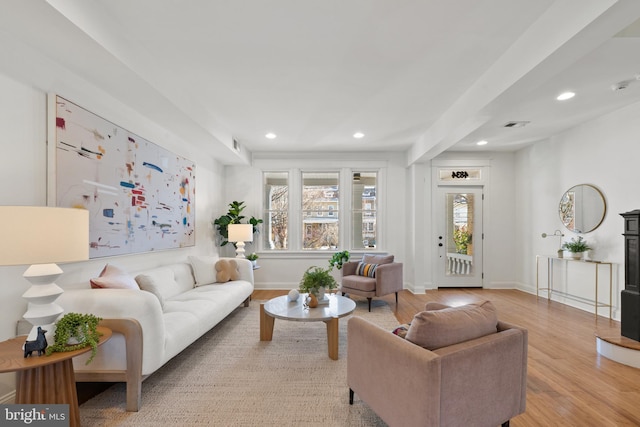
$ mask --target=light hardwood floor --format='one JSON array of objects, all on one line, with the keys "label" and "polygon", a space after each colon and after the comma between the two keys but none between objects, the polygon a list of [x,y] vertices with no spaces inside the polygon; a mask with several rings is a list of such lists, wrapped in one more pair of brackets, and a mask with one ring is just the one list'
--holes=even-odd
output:
[{"label": "light hardwood floor", "polygon": [[[593,314],[515,290],[449,289],[428,291],[423,295],[415,295],[407,291],[400,292],[398,308],[393,295],[383,297],[394,311],[399,323],[408,323],[427,301],[435,301],[447,304],[457,304],[489,299],[497,307],[499,319],[527,328],[529,337],[528,362],[527,408],[525,413],[511,420],[511,426],[640,426],[640,370],[616,363],[597,354],[595,338],[596,331],[606,335],[619,333],[620,323],[601,316],[596,320]],[[267,299],[287,293],[284,291],[258,291],[253,294],[254,299]]]}]

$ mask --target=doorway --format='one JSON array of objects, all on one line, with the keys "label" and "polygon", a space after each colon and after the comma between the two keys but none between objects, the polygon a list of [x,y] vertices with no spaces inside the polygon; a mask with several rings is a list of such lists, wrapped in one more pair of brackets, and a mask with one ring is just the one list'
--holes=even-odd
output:
[{"label": "doorway", "polygon": [[436,213],[436,273],[435,277],[437,287],[483,287],[483,188],[479,186],[439,186],[437,191],[435,207]]}]

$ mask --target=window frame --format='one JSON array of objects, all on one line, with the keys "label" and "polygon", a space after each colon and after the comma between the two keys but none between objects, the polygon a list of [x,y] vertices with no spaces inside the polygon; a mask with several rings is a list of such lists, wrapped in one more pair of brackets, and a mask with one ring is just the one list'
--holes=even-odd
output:
[{"label": "window frame", "polygon": [[[384,188],[385,179],[383,167],[360,167],[356,166],[348,167],[322,168],[315,167],[285,168],[269,167],[260,167],[261,185],[260,197],[264,199],[265,173],[288,173],[288,198],[289,204],[287,208],[288,217],[287,232],[289,246],[285,249],[272,249],[266,246],[264,238],[259,240],[258,250],[266,254],[294,254],[298,253],[311,254],[347,250],[352,252],[379,251],[384,247],[384,235],[385,225],[383,212]],[[338,173],[338,209],[331,209],[332,214],[324,217],[338,218],[339,236],[339,243],[337,248],[321,249],[304,249],[304,231],[302,198],[303,184],[303,173],[314,173]],[[354,172],[369,173],[376,173],[376,224],[375,228],[376,242],[376,248],[366,248],[352,247],[353,210],[352,197],[352,181]],[[267,208],[265,200],[261,200],[262,211],[260,216],[266,221]]]}]

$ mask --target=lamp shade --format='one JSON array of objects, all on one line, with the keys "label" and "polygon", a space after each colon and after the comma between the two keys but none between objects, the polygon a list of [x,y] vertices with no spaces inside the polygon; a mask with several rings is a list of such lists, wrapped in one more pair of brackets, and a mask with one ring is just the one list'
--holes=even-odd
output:
[{"label": "lamp shade", "polygon": [[253,242],[253,225],[249,224],[229,224],[228,229],[228,240],[232,242]]},{"label": "lamp shade", "polygon": [[89,259],[89,212],[83,209],[29,206],[0,206],[0,234],[2,241],[0,247],[0,265],[21,265],[74,262]]}]

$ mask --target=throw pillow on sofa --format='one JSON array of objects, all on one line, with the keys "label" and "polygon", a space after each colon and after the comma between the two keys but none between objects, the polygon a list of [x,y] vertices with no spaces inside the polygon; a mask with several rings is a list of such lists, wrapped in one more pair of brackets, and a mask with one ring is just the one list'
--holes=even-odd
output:
[{"label": "throw pillow on sofa", "polygon": [[164,267],[160,267],[148,271],[148,272],[137,275],[135,279],[141,289],[152,293],[157,297],[160,302],[161,306],[164,306],[165,300],[177,295],[184,291],[175,279],[174,273],[170,268]]},{"label": "throw pillow on sofa", "polygon": [[200,286],[210,284],[216,282],[216,272],[215,265],[218,260],[218,256],[189,256],[189,260],[192,267],[195,279],[195,285]]},{"label": "throw pillow on sofa", "polygon": [[484,302],[449,308],[432,310],[426,310],[415,315],[407,332],[406,339],[429,350],[433,350],[477,338],[497,332],[497,314],[495,308],[491,302],[485,300]]},{"label": "throw pillow on sofa", "polygon": [[106,264],[105,266],[99,275],[99,277],[90,279],[91,288],[98,289],[108,288],[113,289],[132,289],[139,290],[139,287],[134,278],[121,269],[111,264]]},{"label": "throw pillow on sofa", "polygon": [[215,265],[216,275],[216,282],[221,283],[225,283],[229,281],[239,280],[239,275],[237,261],[233,260],[222,259],[217,261]]}]

